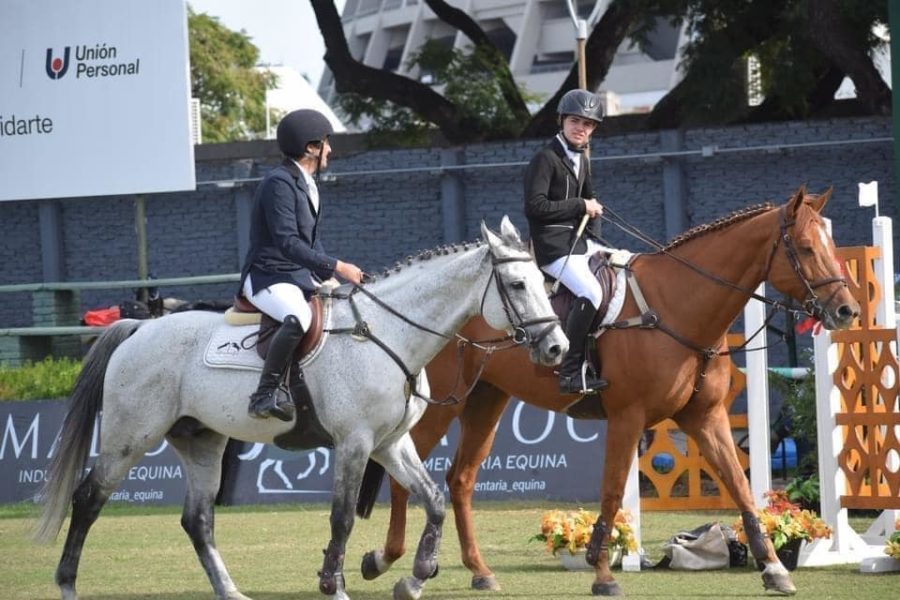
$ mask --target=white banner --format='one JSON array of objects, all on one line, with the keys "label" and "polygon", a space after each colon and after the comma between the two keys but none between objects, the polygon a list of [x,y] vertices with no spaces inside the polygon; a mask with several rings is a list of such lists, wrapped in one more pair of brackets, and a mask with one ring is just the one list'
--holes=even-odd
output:
[{"label": "white banner", "polygon": [[77,0],[1,0],[0,5],[0,200],[13,200],[161,192],[196,188],[189,115],[190,85],[187,14],[184,0]]}]

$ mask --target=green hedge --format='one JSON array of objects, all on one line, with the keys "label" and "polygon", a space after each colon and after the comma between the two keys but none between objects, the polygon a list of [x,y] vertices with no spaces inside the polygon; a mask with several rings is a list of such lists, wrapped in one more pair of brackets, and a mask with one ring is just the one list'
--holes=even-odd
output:
[{"label": "green hedge", "polygon": [[8,367],[0,366],[0,401],[44,399],[66,397],[71,393],[76,379],[81,369],[81,362],[70,358],[62,358],[56,359],[49,357],[39,362],[33,363],[29,362],[20,367]]}]

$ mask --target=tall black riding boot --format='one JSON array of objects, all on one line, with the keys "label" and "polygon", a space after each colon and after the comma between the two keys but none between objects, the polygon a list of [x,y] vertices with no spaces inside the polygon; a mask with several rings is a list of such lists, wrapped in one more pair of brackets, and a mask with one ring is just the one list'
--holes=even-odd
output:
[{"label": "tall black riding boot", "polygon": [[257,390],[250,396],[249,415],[255,418],[263,418],[274,417],[284,421],[291,421],[294,416],[295,409],[289,394],[280,392],[279,387],[296,348],[304,335],[304,331],[298,319],[292,315],[288,315],[273,337],[265,361]]},{"label": "tall black riding boot", "polygon": [[560,366],[560,390],[564,393],[585,393],[602,390],[608,385],[606,381],[595,377],[585,364],[585,344],[596,313],[596,309],[587,298],[579,297],[574,302],[566,324],[565,333],[569,341],[569,349]]}]

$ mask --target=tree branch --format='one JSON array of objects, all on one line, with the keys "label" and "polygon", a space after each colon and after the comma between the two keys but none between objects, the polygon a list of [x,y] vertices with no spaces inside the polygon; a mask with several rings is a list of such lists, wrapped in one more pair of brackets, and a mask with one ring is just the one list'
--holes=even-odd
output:
[{"label": "tree branch", "polygon": [[336,90],[342,93],[351,92],[377,99],[386,100],[408,107],[438,127],[449,141],[458,142],[470,140],[473,127],[469,126],[455,105],[426,85],[391,72],[366,66],[352,57],[344,33],[342,24],[333,0],[310,0],[321,32],[326,44],[325,61],[334,76]]},{"label": "tree branch", "polygon": [[[475,46],[489,47],[499,56],[503,56],[501,52],[476,21],[463,11],[449,5],[443,0],[424,0],[438,18],[460,31],[470,39]],[[509,68],[508,62],[503,60],[500,74],[501,78],[500,85],[504,99],[515,116],[515,120],[523,123],[530,119],[530,113],[523,99],[518,86]]]}]

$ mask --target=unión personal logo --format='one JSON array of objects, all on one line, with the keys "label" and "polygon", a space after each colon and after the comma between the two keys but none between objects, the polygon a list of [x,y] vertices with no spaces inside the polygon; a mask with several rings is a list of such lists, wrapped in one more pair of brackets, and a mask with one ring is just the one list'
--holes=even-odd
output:
[{"label": "uni\u00f3n personal logo", "polygon": [[[140,71],[140,58],[127,59],[123,60],[119,59],[119,48],[104,42],[91,45],[84,44],[75,46],[74,57],[76,79],[88,78],[86,79],[139,75]],[[62,57],[54,57],[52,48],[47,48],[45,67],[48,77],[54,80],[61,79],[66,73],[70,66],[71,46],[66,46]]]},{"label": "uni\u00f3n personal logo", "polygon": [[53,48],[48,48],[46,52],[46,58],[45,67],[48,77],[55,80],[61,79],[66,73],[69,67],[70,59],[70,46],[64,48],[63,58],[53,57]]}]

